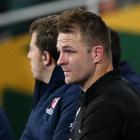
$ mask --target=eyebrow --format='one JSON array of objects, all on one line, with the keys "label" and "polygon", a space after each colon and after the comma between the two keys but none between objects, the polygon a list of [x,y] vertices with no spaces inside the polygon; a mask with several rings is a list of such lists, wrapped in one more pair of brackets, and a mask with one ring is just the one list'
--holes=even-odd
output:
[{"label": "eyebrow", "polygon": [[[73,49],[73,47],[66,45],[61,48],[63,49]],[[57,50],[59,50],[59,47],[57,45]]]},{"label": "eyebrow", "polygon": [[[61,47],[65,49],[66,48],[73,48],[70,46],[66,45]],[[57,49],[60,49],[58,48],[60,47],[56,46]]]},{"label": "eyebrow", "polygon": [[62,49],[68,48],[73,49],[73,47],[67,45],[62,47],[64,48]]}]

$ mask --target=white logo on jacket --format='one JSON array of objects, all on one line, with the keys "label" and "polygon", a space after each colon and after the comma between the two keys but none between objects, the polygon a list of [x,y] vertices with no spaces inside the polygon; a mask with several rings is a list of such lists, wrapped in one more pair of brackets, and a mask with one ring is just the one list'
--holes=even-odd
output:
[{"label": "white logo on jacket", "polygon": [[59,96],[58,98],[56,98],[52,101],[51,105],[51,109],[52,107],[54,109],[56,106],[60,98]]},{"label": "white logo on jacket", "polygon": [[53,109],[54,110],[60,98],[59,96],[58,98],[54,98],[54,99],[51,104],[51,107],[50,108],[46,108],[46,113],[50,115],[54,114],[53,113]]}]

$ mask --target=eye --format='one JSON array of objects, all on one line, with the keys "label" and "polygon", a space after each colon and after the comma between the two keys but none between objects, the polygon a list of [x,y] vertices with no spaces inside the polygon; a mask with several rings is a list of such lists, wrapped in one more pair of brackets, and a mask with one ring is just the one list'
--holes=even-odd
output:
[{"label": "eye", "polygon": [[64,50],[64,53],[70,54],[75,52],[72,50]]}]

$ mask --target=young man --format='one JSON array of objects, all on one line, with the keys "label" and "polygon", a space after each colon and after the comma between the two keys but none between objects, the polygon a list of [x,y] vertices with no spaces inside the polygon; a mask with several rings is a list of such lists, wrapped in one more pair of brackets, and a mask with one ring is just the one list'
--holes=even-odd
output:
[{"label": "young man", "polygon": [[20,139],[23,140],[68,140],[70,135],[70,130],[74,122],[75,114],[79,104],[80,90],[79,86],[73,85],[66,85],[64,79],[64,75],[61,67],[56,65],[56,62],[59,56],[56,47],[57,38],[58,34],[56,26],[57,22],[58,16],[51,16],[49,17],[43,18],[35,21],[31,24],[30,29],[31,36],[30,49],[28,55],[29,60],[30,58],[33,76],[36,81],[35,90],[35,100],[34,107],[31,113],[26,127]]},{"label": "young man", "polygon": [[65,82],[69,84],[74,83],[78,83],[81,87],[83,91],[81,95],[81,104],[80,108],[77,113],[76,118],[75,125],[73,129],[72,140],[125,140],[136,140],[140,139],[140,98],[133,87],[128,83],[121,78],[120,70],[113,70],[110,43],[110,36],[108,28],[101,18],[95,14],[87,11],[76,8],[76,9],[62,13],[59,19],[58,26],[58,31],[59,33],[57,41],[57,47],[60,54],[58,61],[58,64],[61,65],[64,72],[65,78]]}]

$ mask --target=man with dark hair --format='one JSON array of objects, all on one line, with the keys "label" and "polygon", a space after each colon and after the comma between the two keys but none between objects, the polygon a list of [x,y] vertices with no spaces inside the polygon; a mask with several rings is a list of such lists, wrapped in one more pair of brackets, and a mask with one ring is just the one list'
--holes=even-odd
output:
[{"label": "man with dark hair", "polygon": [[64,79],[64,74],[60,66],[57,66],[56,63],[59,55],[57,51],[56,46],[57,38],[58,34],[56,26],[57,24],[58,16],[51,16],[42,18],[35,21],[31,24],[30,29],[31,36],[30,49],[27,57],[31,60],[31,65],[33,76],[36,81],[35,86],[34,107],[31,113],[26,127],[20,139],[23,140],[68,140],[70,136],[70,131],[74,121],[76,111],[79,105],[80,89],[77,85],[66,85]]},{"label": "man with dark hair", "polygon": [[65,82],[69,84],[75,83],[79,84],[82,90],[81,97],[81,105],[77,113],[74,127],[72,133],[71,140],[132,140],[136,140],[140,139],[140,98],[135,89],[127,82],[121,78],[120,70],[113,70],[112,61],[111,49],[110,45],[110,35],[109,30],[105,23],[99,16],[95,14],[81,9],[77,8],[71,11],[67,11],[61,14],[58,23],[58,32],[57,47],[60,54],[59,58],[57,63],[62,66],[64,72],[65,78]]},{"label": "man with dark hair", "polygon": [[138,90],[138,91],[140,95],[140,75],[135,72],[134,71],[132,67],[128,61],[124,60],[121,59],[122,54],[121,50],[121,46],[119,34],[114,30],[112,29],[110,29],[111,35],[111,47],[112,55],[113,67],[116,68],[121,68],[121,72],[122,76],[126,79]]}]

